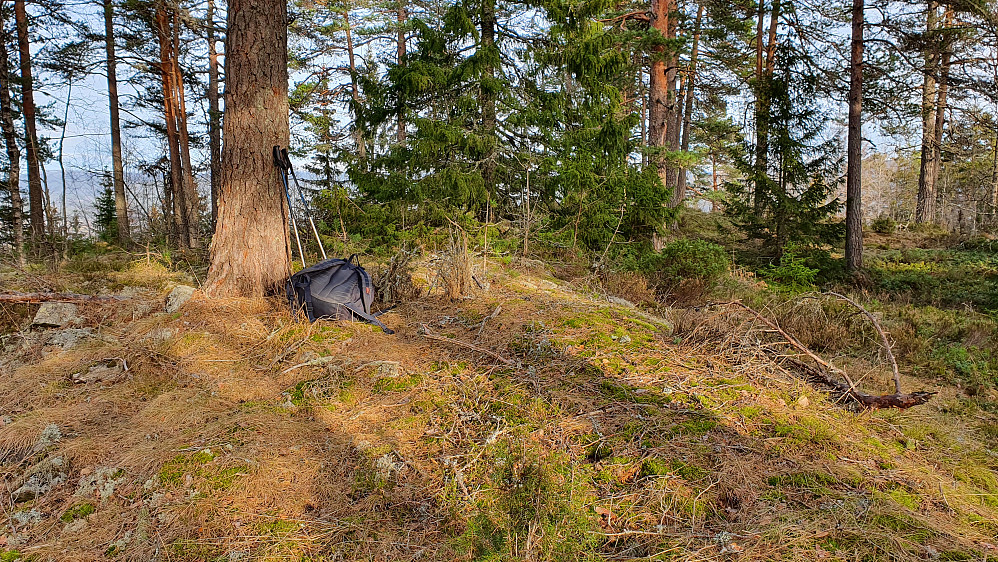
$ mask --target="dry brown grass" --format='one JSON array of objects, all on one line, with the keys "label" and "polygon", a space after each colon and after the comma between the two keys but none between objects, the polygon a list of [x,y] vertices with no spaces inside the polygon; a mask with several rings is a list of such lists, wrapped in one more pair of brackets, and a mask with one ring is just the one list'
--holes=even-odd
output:
[{"label": "dry brown grass", "polygon": [[[87,311],[87,323],[106,338],[61,354],[28,350],[19,365],[0,370],[0,413],[12,417],[0,430],[0,476],[9,490],[44,458],[61,457],[69,480],[38,499],[3,509],[38,510],[43,521],[17,527],[16,549],[44,560],[96,560],[110,553],[124,560],[213,560],[243,551],[249,560],[449,560],[474,558],[475,518],[486,514],[507,533],[519,558],[550,559],[545,540],[563,536],[597,558],[703,560],[736,557],[741,560],[922,560],[932,549],[984,556],[997,529],[988,473],[995,466],[969,420],[984,416],[953,389],[943,388],[937,403],[915,411],[853,415],[792,375],[757,344],[769,338],[757,325],[713,309],[678,311],[672,333],[655,316],[591,300],[567,286],[534,275],[493,270],[491,289],[473,299],[453,301],[445,295],[412,300],[384,318],[399,334],[390,337],[365,324],[297,324],[279,301],[193,299],[177,315],[144,315],[104,310]],[[504,466],[527,467],[538,458],[551,483],[533,495],[559,510],[554,522],[528,517],[526,540],[505,519],[515,506],[495,471]],[[73,385],[68,378],[74,370],[110,356],[126,358],[130,377],[112,385]],[[813,332],[812,344],[833,336],[838,316],[801,304],[796,311],[776,310],[796,330]],[[73,497],[80,478],[103,467],[123,471],[111,497]],[[441,335],[492,350],[516,362],[507,368],[482,352],[423,338],[420,323]],[[885,368],[873,359],[850,357],[842,366],[878,385]],[[87,501],[97,508],[82,525],[59,522],[66,510]],[[55,423],[64,437],[45,451],[32,451],[44,427]]]}]

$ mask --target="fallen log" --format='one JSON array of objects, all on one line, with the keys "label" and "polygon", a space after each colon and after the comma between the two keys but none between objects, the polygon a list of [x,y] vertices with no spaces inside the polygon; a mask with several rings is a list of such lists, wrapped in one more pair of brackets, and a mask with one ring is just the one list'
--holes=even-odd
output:
[{"label": "fallen log", "polygon": [[35,304],[45,302],[114,302],[122,300],[122,297],[97,295],[88,295],[72,293],[8,293],[6,294],[0,294],[0,304]]}]

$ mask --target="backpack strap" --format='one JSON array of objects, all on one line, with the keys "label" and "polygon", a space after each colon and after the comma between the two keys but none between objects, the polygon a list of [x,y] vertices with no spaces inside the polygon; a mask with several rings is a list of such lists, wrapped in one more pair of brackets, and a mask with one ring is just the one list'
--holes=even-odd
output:
[{"label": "backpack strap", "polygon": [[375,316],[357,309],[354,305],[347,303],[341,304],[359,317],[381,328],[385,334],[393,335],[395,332],[389,328]]},{"label": "backpack strap", "polygon": [[315,322],[316,318],[314,312],[313,298],[310,289],[310,279],[306,276],[297,280],[293,276],[286,284],[286,289],[288,296],[293,308],[299,310],[304,309],[304,313],[310,322]]}]

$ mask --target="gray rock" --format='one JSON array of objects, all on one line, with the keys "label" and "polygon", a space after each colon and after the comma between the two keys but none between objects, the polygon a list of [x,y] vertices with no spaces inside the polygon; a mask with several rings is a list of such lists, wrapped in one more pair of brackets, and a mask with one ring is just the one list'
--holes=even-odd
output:
[{"label": "gray rock", "polygon": [[45,302],[40,305],[39,309],[34,318],[32,324],[36,326],[51,327],[63,327],[72,324],[77,324],[81,323],[78,307],[74,304],[70,303],[56,302]]},{"label": "gray rock", "polygon": [[56,347],[62,350],[68,350],[93,337],[93,332],[91,328],[68,328],[56,332],[45,345]]},{"label": "gray rock", "polygon": [[43,518],[43,515],[36,509],[31,509],[22,511],[15,512],[11,515],[11,519],[16,523],[23,526],[30,525],[40,522]]},{"label": "gray rock", "polygon": [[614,296],[608,296],[607,298],[609,302],[614,304],[628,308],[635,308],[634,303],[622,298]]},{"label": "gray rock", "polygon": [[632,340],[628,335],[624,335],[619,338],[619,343],[623,344],[627,344],[631,342]]},{"label": "gray rock", "polygon": [[66,474],[60,470],[64,464],[61,457],[51,457],[43,460],[29,470],[29,476],[12,494],[12,498],[15,503],[19,503],[35,499],[43,495],[52,488],[66,481]]},{"label": "gray rock", "polygon": [[196,291],[196,289],[190,286],[184,285],[179,285],[173,289],[166,299],[166,312],[171,314],[177,312],[193,296]]},{"label": "gray rock", "polygon": [[[36,444],[36,449],[44,449],[60,441],[62,437],[62,435],[58,425],[51,423],[45,427],[40,435],[39,440]],[[57,456],[56,458],[60,464],[61,464],[61,460]]]},{"label": "gray rock", "polygon": [[98,383],[106,383],[108,384],[120,381],[125,378],[125,371],[123,363],[120,359],[114,358],[89,366],[87,370],[72,374],[72,381],[77,384]]},{"label": "gray rock", "polygon": [[89,474],[82,476],[79,482],[75,495],[83,497],[93,497],[98,494],[101,500],[106,500],[112,496],[116,487],[125,481],[125,470],[113,467],[102,467]]}]

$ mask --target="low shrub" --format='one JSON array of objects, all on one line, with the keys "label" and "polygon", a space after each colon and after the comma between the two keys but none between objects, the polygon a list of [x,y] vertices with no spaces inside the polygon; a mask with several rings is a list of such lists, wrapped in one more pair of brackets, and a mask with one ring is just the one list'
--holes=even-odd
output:
[{"label": "low shrub", "polygon": [[882,234],[891,234],[895,232],[897,228],[897,224],[894,219],[886,215],[880,215],[871,222],[870,227],[874,232]]}]

